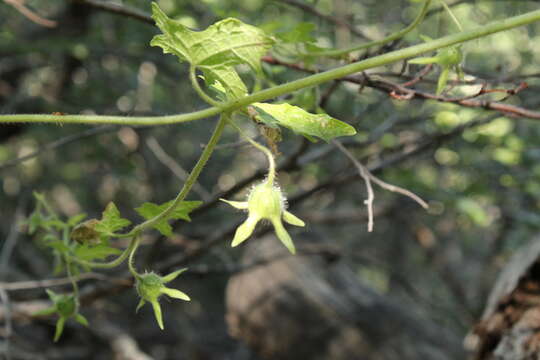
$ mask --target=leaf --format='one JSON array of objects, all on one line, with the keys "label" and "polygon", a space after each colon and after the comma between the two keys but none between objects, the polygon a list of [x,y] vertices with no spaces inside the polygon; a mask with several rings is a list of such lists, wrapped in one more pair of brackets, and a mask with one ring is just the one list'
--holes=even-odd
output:
[{"label": "leaf", "polygon": [[94,230],[100,233],[106,234],[110,234],[127,226],[131,224],[129,220],[121,218],[120,213],[116,206],[112,201],[107,206],[102,214],[102,219],[94,226]]},{"label": "leaf", "polygon": [[282,104],[254,103],[253,105],[259,111],[260,119],[269,126],[274,126],[279,125],[290,129],[295,132],[307,137],[309,139],[310,136],[318,137],[328,142],[332,139],[341,136],[350,136],[356,134],[356,130],[351,126],[343,122],[333,118],[326,114],[311,114],[300,108],[286,103]]},{"label": "leaf", "polygon": [[28,219],[27,221],[28,227],[28,234],[33,235],[41,225],[43,222],[43,216],[42,218],[41,212],[36,209]]},{"label": "leaf", "polygon": [[273,46],[275,40],[256,27],[244,23],[237,19],[229,18],[220,21],[210,26],[204,31],[192,31],[182,24],[167,17],[154,1],[152,7],[154,20],[163,33],[154,37],[150,44],[162,48],[164,52],[176,55],[182,61],[187,61],[193,66],[202,70],[207,80],[207,85],[211,85],[215,81],[219,81],[228,92],[229,97],[243,97],[247,91],[244,84],[233,67],[240,64],[247,64],[257,73],[261,72],[260,58]]},{"label": "leaf", "polygon": [[67,224],[70,226],[74,226],[76,225],[86,218],[87,215],[83,213],[72,216],[68,219]]},{"label": "leaf", "polygon": [[72,239],[79,243],[85,243],[96,244],[100,242],[100,232],[96,231],[95,227],[101,222],[96,219],[90,219],[83,222],[74,227],[70,235],[71,239]]},{"label": "leaf", "polygon": [[[172,227],[167,221],[171,219],[180,219],[190,221],[189,213],[201,205],[202,201],[183,201],[166,217],[162,219],[152,226],[165,236],[172,236]],[[160,205],[148,202],[135,209],[141,216],[148,220],[153,218],[164,212],[174,201],[170,201]]]},{"label": "leaf", "polygon": [[311,34],[315,29],[315,24],[307,22],[302,22],[298,24],[291,30],[285,32],[277,33],[276,35],[282,42],[287,43],[315,43],[316,39]]},{"label": "leaf", "polygon": [[224,94],[219,97],[231,100],[243,97],[247,95],[248,91],[242,80],[237,73],[232,67],[220,66],[212,66],[210,67],[202,66],[200,67],[204,74],[204,78],[207,85],[217,92]]},{"label": "leaf", "polygon": [[111,247],[106,245],[100,244],[93,246],[87,244],[83,244],[77,246],[74,251],[74,256],[80,259],[90,261],[97,259],[102,260],[112,255],[119,255],[122,251],[116,248]]}]

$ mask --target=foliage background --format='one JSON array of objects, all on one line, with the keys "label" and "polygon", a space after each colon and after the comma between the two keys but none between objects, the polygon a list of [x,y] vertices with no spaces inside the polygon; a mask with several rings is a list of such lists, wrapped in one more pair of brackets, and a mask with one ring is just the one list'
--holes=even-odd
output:
[{"label": "foliage background", "polygon": [[[376,165],[426,142],[430,145],[382,168],[376,175],[388,182],[410,189],[431,202],[427,213],[407,198],[376,188],[374,233],[366,233],[365,190],[360,178],[351,176],[341,184],[333,180],[355,172],[347,159],[330,144],[314,144],[284,131],[280,161],[296,160],[288,170],[280,172],[279,179],[297,215],[308,223],[307,234],[333,246],[341,261],[354,270],[359,280],[385,296],[407,306],[408,310],[442,325],[457,339],[462,339],[479,317],[497,273],[513,250],[530,241],[540,226],[540,129],[536,120],[518,118],[477,108],[424,100],[400,101],[372,88],[343,83],[326,85],[294,94],[291,101],[310,109],[322,98],[327,113],[356,127],[358,135],[341,140],[364,163]],[[27,5],[41,15],[58,21],[58,27],[48,28],[34,24],[5,2],[0,2],[0,113],[176,114],[204,107],[187,80],[187,67],[147,44],[158,29],[141,22],[84,5],[85,1],[26,1]],[[208,138],[214,121],[205,120],[183,125],[151,128],[101,127],[90,136],[85,126],[3,126],[0,130],[0,238],[5,243],[16,237],[15,248],[0,266],[2,281],[23,281],[52,278],[52,259],[36,240],[18,231],[21,219],[32,211],[31,191],[44,192],[63,216],[84,212],[97,218],[107,203],[113,199],[126,218],[137,219],[134,209],[144,201],[163,202],[170,199],[182,183],[156,156],[156,143],[181,167],[189,171]],[[189,303],[164,303],[166,332],[159,332],[148,310],[133,316],[137,300],[131,290],[104,295],[82,310],[95,325],[88,329],[71,325],[60,344],[52,344],[52,321],[15,317],[9,345],[14,358],[109,359],[116,350],[107,331],[112,325],[138,344],[139,349],[155,359],[256,359],[258,354],[228,335],[225,320],[224,290],[243,249],[229,249],[230,230],[244,216],[214,202],[195,214],[191,223],[178,224],[174,238],[165,240],[152,232],[145,237],[142,258],[150,268],[215,240],[216,244],[188,262],[194,273],[186,273],[177,284],[194,299]],[[539,23],[464,44],[466,81],[511,89],[524,80],[530,86],[506,102],[533,110],[538,109]],[[322,19],[285,0],[201,1],[161,0],[157,3],[171,16],[199,30],[224,17],[232,16],[272,32],[288,31],[301,21],[316,24],[315,35],[320,45],[343,47],[363,40],[348,29]],[[302,2],[322,13],[347,20],[370,39],[378,39],[409,24],[419,6],[417,1],[322,0]],[[203,192],[191,194],[190,199],[212,199],[232,188],[238,190],[235,197],[240,200],[249,188],[244,179],[264,174],[266,163],[261,154],[247,146],[225,146],[215,153],[199,182]],[[454,1],[453,10],[465,28],[537,9],[538,1]],[[434,10],[420,27],[396,43],[370,53],[420,42],[420,33],[435,38],[457,31],[445,12]],[[421,68],[413,65],[400,77],[401,63],[367,72],[371,76],[404,83]],[[299,71],[265,63],[264,68],[269,83],[279,83],[304,76]],[[43,289],[8,292],[12,305],[46,298]],[[434,93],[436,71],[432,73],[416,87]],[[150,1],[126,0],[123,4],[149,13]],[[45,152],[42,147],[75,134],[77,140]],[[453,89],[448,97],[472,93],[477,84]],[[8,167],[11,160],[38,150],[40,155]],[[238,137],[230,128],[221,143],[235,143]],[[335,61],[319,59],[320,68],[337,65]],[[89,280],[83,284],[90,290],[101,281]],[[106,272],[110,282],[119,272]],[[242,69],[244,78],[250,79],[248,69]]]}]

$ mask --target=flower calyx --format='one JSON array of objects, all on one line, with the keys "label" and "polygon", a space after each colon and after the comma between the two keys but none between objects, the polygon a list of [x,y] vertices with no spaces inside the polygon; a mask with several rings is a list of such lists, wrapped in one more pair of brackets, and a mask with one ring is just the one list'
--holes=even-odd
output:
[{"label": "flower calyx", "polygon": [[283,225],[282,220],[292,225],[304,227],[305,223],[286,209],[286,200],[281,191],[280,188],[267,179],[254,187],[248,197],[247,201],[242,202],[219,199],[238,209],[248,210],[248,217],[237,229],[231,245],[233,247],[237,246],[249,238],[252,234],[257,224],[260,220],[269,220],[273,225],[276,235],[292,254],[296,252],[294,244],[290,236]]},{"label": "flower calyx", "polygon": [[48,288],[46,291],[53,305],[43,310],[33,313],[33,316],[40,316],[51,315],[55,313],[59,316],[56,326],[54,338],[54,342],[58,341],[62,334],[66,320],[72,318],[77,322],[84,326],[88,326],[88,322],[86,318],[79,313],[79,303],[77,297],[73,294],[58,294]]},{"label": "flower calyx", "polygon": [[146,302],[150,302],[153,308],[154,314],[159,327],[163,330],[164,328],[161,308],[159,302],[160,296],[164,294],[170,297],[187,301],[191,301],[188,295],[179,290],[166,287],[165,284],[173,280],[188,269],[184,268],[176,271],[165,276],[160,276],[153,272],[141,274],[136,276],[136,289],[141,299],[136,309],[136,313]]}]

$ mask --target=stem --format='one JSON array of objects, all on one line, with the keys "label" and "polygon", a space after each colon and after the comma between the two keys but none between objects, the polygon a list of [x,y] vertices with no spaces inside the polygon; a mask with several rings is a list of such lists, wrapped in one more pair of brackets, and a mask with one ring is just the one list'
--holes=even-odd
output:
[{"label": "stem", "polygon": [[395,40],[401,38],[414,29],[421,23],[425,16],[428,10],[432,0],[425,0],[424,5],[418,15],[411,24],[410,24],[405,28],[384,38],[384,39],[372,41],[364,44],[358,45],[344,49],[325,50],[312,52],[303,55],[307,56],[321,56],[338,57],[349,53],[355,51],[363,50],[372,47],[377,46],[381,46]]},{"label": "stem", "polygon": [[69,259],[81,265],[86,266],[92,268],[97,268],[106,269],[113,268],[120,265],[130,254],[135,246],[137,246],[135,238],[133,238],[130,242],[129,246],[114,260],[104,263],[93,262],[84,260],[74,257],[68,256]]},{"label": "stem", "polygon": [[275,161],[273,156],[270,150],[266,147],[260,144],[249,137],[231,118],[227,118],[229,122],[240,134],[240,135],[255,147],[264,153],[268,159],[269,165],[268,178],[267,176],[266,182],[271,185],[273,185],[275,177],[276,172],[275,167]]},{"label": "stem", "polygon": [[222,104],[211,97],[201,88],[198,82],[196,75],[196,69],[194,66],[190,66],[189,74],[192,85],[195,90],[200,97],[206,102],[211,105],[216,107],[220,107]]},{"label": "stem", "polygon": [[231,112],[255,102],[261,102],[305,88],[314,86],[355,73],[378,67],[454,45],[486,36],[492,34],[532,23],[540,20],[540,9],[525,14],[501,20],[470,30],[456,34],[449,35],[429,42],[408,47],[337,68],[257,92],[251,95],[224,103],[221,107],[212,107],[191,113],[168,116],[146,117],[135,117],[80,115],[29,115],[25,114],[13,115],[0,115],[0,123],[55,123],[70,124],[74,123],[89,124],[151,125],[151,126],[181,123],[198,120],[220,114],[224,112]]},{"label": "stem", "polygon": [[139,273],[136,270],[134,264],[134,256],[139,245],[139,237],[135,237],[133,241],[133,247],[129,255],[128,266],[129,270],[134,277],[137,278],[139,277]]},{"label": "stem", "polygon": [[449,15],[460,31],[463,31],[463,28],[459,21],[452,11],[449,7],[444,0],[440,0],[441,3],[444,8]]},{"label": "stem", "polygon": [[153,226],[160,221],[167,218],[185,198],[197,180],[200,174],[210,157],[221,136],[226,123],[227,115],[222,115],[209,141],[196,164],[188,177],[181,190],[173,201],[171,205],[161,213],[155,217],[144,222],[136,226],[127,234],[120,236],[122,237],[137,236],[140,232]]}]

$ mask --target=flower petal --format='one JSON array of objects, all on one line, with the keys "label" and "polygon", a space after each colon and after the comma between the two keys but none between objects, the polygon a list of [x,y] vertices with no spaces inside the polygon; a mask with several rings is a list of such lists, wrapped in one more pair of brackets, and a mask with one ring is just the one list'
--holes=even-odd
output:
[{"label": "flower petal", "polygon": [[50,315],[56,312],[56,307],[54,306],[52,306],[45,309],[37,311],[31,314],[33,316],[43,316]]},{"label": "flower petal", "polygon": [[280,240],[287,248],[292,254],[295,254],[296,250],[293,242],[290,236],[284,227],[280,219],[272,219],[272,223],[274,227],[277,236]]},{"label": "flower petal", "polygon": [[156,300],[151,302],[152,306],[154,311],[155,317],[160,328],[162,331],[164,328],[163,323],[162,314],[159,302]]},{"label": "flower petal", "polygon": [[283,220],[288,223],[292,225],[303,227],[305,226],[305,222],[300,219],[293,214],[287,211],[284,211],[283,216]]},{"label": "flower petal", "polygon": [[238,209],[244,210],[248,208],[248,203],[244,201],[245,202],[231,201],[220,198],[219,200],[224,202]]},{"label": "flower petal", "polygon": [[237,246],[251,236],[257,223],[260,219],[259,217],[254,215],[250,215],[243,224],[240,225],[237,229],[233,240],[231,246],[235,247]]},{"label": "flower petal", "polygon": [[87,319],[82,315],[80,314],[76,314],[75,316],[75,320],[82,325],[88,327],[89,324]]},{"label": "flower petal", "polygon": [[190,299],[188,295],[179,290],[165,287],[165,288],[162,289],[162,292],[170,297],[187,301],[190,301]]},{"label": "flower petal", "polygon": [[144,306],[145,302],[145,300],[141,298],[139,303],[138,304],[136,308],[136,311],[135,312],[137,313],[139,309],[143,306]]},{"label": "flower petal", "polygon": [[57,342],[62,334],[64,328],[65,320],[67,320],[63,317],[60,317],[57,322],[56,324],[56,328],[54,338],[54,342]]},{"label": "flower petal", "polygon": [[189,268],[182,268],[161,278],[162,282],[164,284],[169,282],[173,280],[177,277],[182,273],[188,269]]}]

